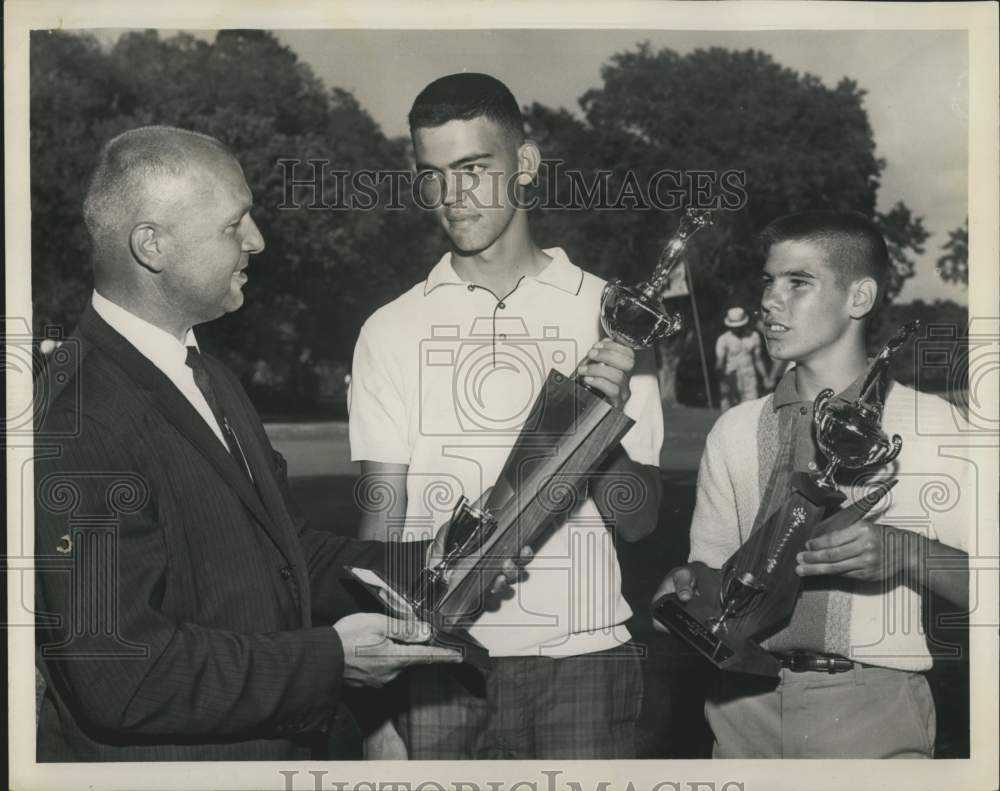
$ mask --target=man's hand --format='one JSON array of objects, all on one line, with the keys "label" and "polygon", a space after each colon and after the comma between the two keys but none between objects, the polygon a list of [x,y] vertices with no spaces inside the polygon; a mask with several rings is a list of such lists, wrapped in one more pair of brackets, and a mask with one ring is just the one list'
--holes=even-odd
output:
[{"label": "man's hand", "polygon": [[342,642],[345,662],[344,678],[347,685],[381,687],[397,676],[402,670],[411,665],[438,662],[462,662],[462,655],[460,651],[423,645],[432,637],[429,625],[416,621],[405,621],[374,613],[355,613],[342,618],[333,625]]},{"label": "man's hand", "polygon": [[[704,565],[695,563],[680,566],[669,571],[651,600],[655,602],[665,595],[675,593],[680,601],[685,602],[689,601],[695,596],[699,595],[694,569],[696,565]],[[653,623],[656,630],[663,632],[669,631],[654,618]]]},{"label": "man's hand", "polygon": [[866,581],[877,581],[894,577],[906,567],[913,555],[913,543],[920,538],[917,534],[862,520],[844,528],[830,531],[808,541],[803,552],[798,553],[796,572],[800,576],[835,575]]},{"label": "man's hand", "polygon": [[606,338],[599,341],[590,349],[585,360],[578,366],[577,371],[583,378],[583,382],[605,394],[613,405],[618,408],[623,408],[630,395],[629,382],[635,363],[635,352],[628,347]]}]

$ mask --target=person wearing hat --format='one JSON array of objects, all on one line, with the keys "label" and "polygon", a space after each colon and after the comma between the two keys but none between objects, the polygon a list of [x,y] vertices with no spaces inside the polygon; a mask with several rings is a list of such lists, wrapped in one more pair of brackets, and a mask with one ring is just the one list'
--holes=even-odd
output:
[{"label": "person wearing hat", "polygon": [[759,381],[767,381],[767,374],[761,352],[761,342],[759,334],[749,326],[749,316],[741,306],[728,308],[724,321],[727,330],[717,339],[715,350],[717,371],[720,377],[720,403],[723,410],[741,402],[759,397]]}]

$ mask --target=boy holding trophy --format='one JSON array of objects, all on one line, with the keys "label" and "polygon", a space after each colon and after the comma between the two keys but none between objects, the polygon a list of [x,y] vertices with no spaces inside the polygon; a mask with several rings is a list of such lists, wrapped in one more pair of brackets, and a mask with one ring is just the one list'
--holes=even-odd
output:
[{"label": "boy holding trophy", "polygon": [[[936,713],[924,673],[932,665],[921,623],[921,594],[931,590],[962,611],[968,608],[968,502],[975,494],[964,485],[967,462],[939,451],[937,435],[956,433],[956,416],[947,402],[888,380],[888,360],[914,328],[901,332],[871,364],[866,356],[865,329],[881,299],[890,263],[885,242],[875,225],[858,213],[815,211],[775,219],[761,234],[766,252],[761,313],[770,357],[793,363],[771,396],[738,405],[721,416],[708,436],[699,471],[689,564],[670,571],[654,599],[661,623],[696,646],[723,668],[748,646],[757,666],[744,672],[722,672],[705,708],[715,739],[714,758],[932,757]],[[837,505],[844,492],[857,502],[875,477],[897,485],[860,519],[842,510],[835,524],[808,522],[805,508],[791,508],[789,521],[780,522],[797,490],[827,491],[825,506]],[[792,614],[753,634],[758,647],[730,639],[747,617],[781,594],[772,573],[784,562],[790,570]],[[864,422],[880,419],[884,449],[853,465],[840,458],[868,453]],[[755,566],[734,576],[730,571],[753,542],[767,549]],[[689,617],[700,601],[715,608],[715,617]],[[835,392],[840,417],[823,412]],[[795,529],[817,528],[795,545]],[[943,495],[931,504],[927,489],[934,488]],[[774,664],[774,673],[762,669],[761,659]],[[894,435],[890,451],[884,435]]]},{"label": "boy holding trophy", "polygon": [[484,683],[461,668],[454,675],[423,668],[411,675],[399,727],[403,740],[388,721],[368,740],[369,758],[459,759],[633,758],[634,728],[641,702],[642,674],[624,624],[632,613],[621,594],[620,573],[611,534],[635,541],[655,528],[660,486],[658,466],[663,424],[657,382],[648,358],[600,336],[599,313],[603,281],[574,265],[561,248],[541,249],[531,237],[522,191],[534,180],[540,164],[539,148],[525,138],[519,105],[504,84],[485,74],[461,73],[435,80],[418,95],[409,116],[422,201],[434,209],[451,247],[423,281],[372,315],[363,327],[355,351],[351,384],[350,433],[352,459],[362,463],[361,493],[368,493],[362,530],[370,537],[413,539],[447,518],[459,495],[475,501],[495,483],[549,369],[580,379],[636,422],[595,474],[577,483],[584,493],[539,544],[521,594],[480,615],[467,632],[490,651],[492,669]]}]

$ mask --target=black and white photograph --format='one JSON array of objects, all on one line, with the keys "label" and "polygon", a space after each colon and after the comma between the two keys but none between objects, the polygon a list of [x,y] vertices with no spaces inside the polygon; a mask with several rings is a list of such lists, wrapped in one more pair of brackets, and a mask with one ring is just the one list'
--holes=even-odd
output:
[{"label": "black and white photograph", "polygon": [[14,0],[5,4],[5,311],[9,788],[209,788],[467,791],[757,791],[785,788],[995,788],[998,766],[998,472],[1000,373],[997,6],[988,3],[690,2],[584,3],[183,3],[167,8]]}]

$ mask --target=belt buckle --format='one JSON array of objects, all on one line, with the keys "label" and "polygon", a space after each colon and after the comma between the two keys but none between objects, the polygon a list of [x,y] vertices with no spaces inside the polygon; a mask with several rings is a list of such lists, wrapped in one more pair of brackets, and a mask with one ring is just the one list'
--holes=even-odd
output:
[{"label": "belt buckle", "polygon": [[787,655],[788,663],[788,669],[795,673],[806,672],[812,669],[809,664],[813,658],[804,652],[793,652]]},{"label": "belt buckle", "polygon": [[[854,661],[844,657],[836,657],[830,659],[830,666],[828,672],[832,674],[837,673],[847,672],[853,669],[855,665]],[[842,665],[839,668],[838,665]]]}]

